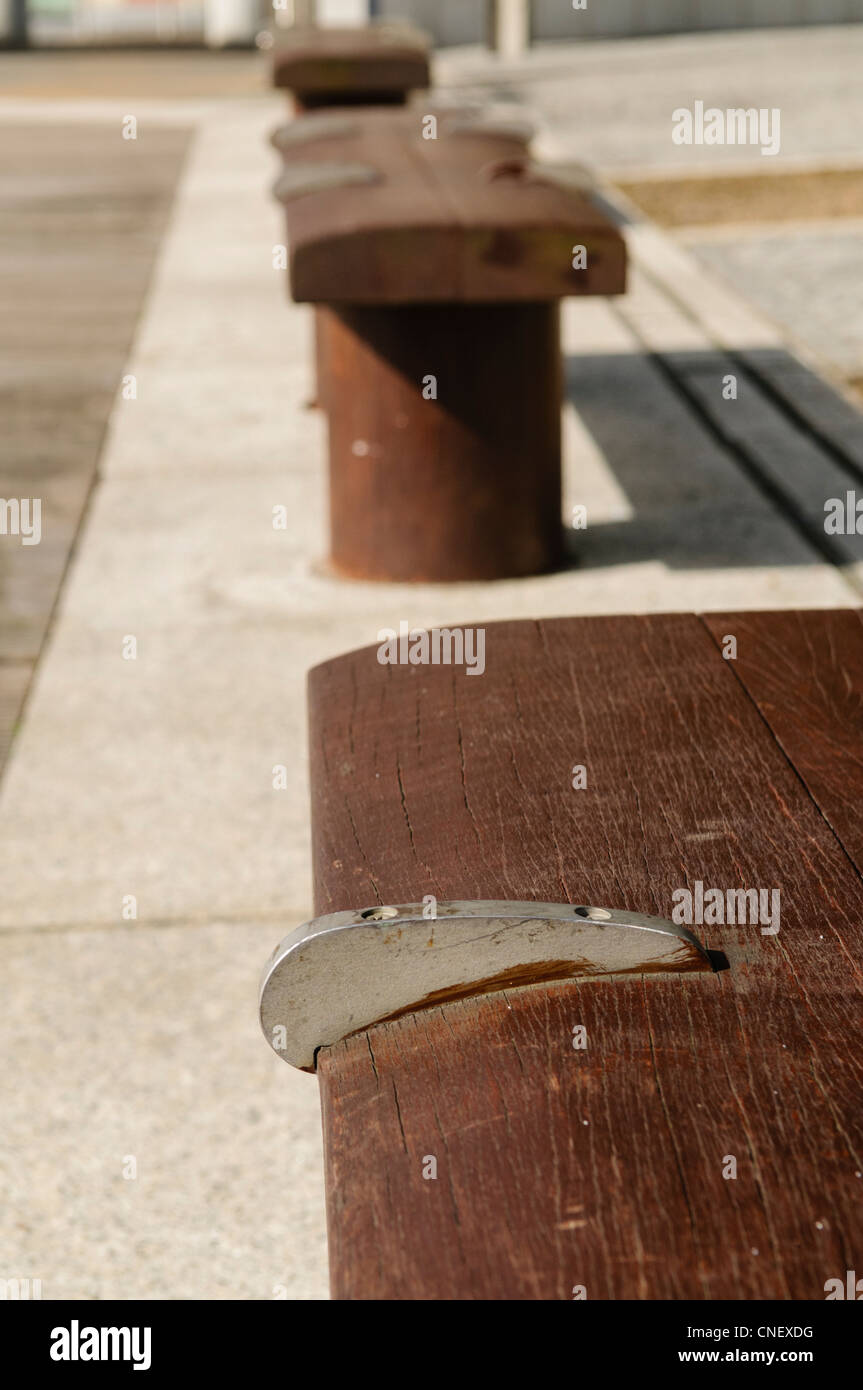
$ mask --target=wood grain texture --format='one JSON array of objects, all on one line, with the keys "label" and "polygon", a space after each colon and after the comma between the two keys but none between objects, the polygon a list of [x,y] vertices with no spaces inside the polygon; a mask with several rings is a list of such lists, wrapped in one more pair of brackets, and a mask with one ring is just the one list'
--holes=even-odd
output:
[{"label": "wood grain texture", "polygon": [[863,616],[859,610],[832,613],[825,622],[807,613],[705,615],[703,621],[720,644],[727,635],[736,637],[738,653],[732,669],[758,707],[786,755],[857,868],[863,872],[863,665]]},{"label": "wood grain texture", "polygon": [[[436,896],[585,901],[670,916],[675,890],[686,886],[780,889],[781,930],[765,936],[757,924],[702,926],[707,946],[726,952],[730,968],[718,974],[538,985],[427,1010],[359,1034],[318,1055],[326,1149],[333,1292],[337,1298],[570,1298],[578,1285],[592,1298],[824,1298],[824,1282],[858,1266],[863,1242],[863,1071],[860,1054],[863,899],[860,876],[804,783],[704,621],[681,615],[657,618],[578,619],[488,625],[484,676],[444,667],[380,666],[372,648],[320,666],[309,676],[316,912]],[[816,633],[833,633],[833,674],[808,690],[811,723],[828,725],[861,661],[861,638],[844,613],[782,615],[787,660],[795,669]],[[570,786],[575,764],[587,767],[587,789]],[[587,1049],[572,1048],[574,1025],[587,1029]],[[421,1176],[426,1155],[437,1158],[437,1180]],[[846,774],[861,793],[859,764],[849,759]],[[749,618],[769,633],[774,617]],[[722,1177],[733,1155],[738,1177]]]}]

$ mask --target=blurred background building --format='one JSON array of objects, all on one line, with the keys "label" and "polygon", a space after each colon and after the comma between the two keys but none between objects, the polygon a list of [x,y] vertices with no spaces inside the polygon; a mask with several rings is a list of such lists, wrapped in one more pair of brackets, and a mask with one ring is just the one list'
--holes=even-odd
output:
[{"label": "blurred background building", "polygon": [[598,37],[803,24],[828,24],[863,20],[863,0],[583,0],[541,0],[0,0],[0,37],[22,36],[25,26],[32,44],[151,41],[169,43],[203,43],[213,46],[249,43],[270,20],[281,26],[315,17],[322,24],[364,23],[371,17],[408,19],[423,26],[439,44],[467,44],[487,41],[493,10],[500,12],[505,30],[530,41]]}]

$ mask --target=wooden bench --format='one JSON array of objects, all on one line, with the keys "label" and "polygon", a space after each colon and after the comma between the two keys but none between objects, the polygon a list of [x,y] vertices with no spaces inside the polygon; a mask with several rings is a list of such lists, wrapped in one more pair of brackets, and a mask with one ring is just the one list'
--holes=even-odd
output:
[{"label": "wooden bench", "polygon": [[[692,927],[729,968],[599,979],[550,979],[419,1008],[346,1037],[316,1054],[323,1109],[332,1290],[337,1299],[823,1299],[828,1279],[843,1279],[863,1248],[863,1079],[860,1059],[863,929],[863,615],[841,611],[549,620],[488,625],[482,676],[444,665],[381,665],[373,647],[313,669],[309,683],[315,912],[323,913],[436,899],[494,899],[599,904],[669,917],[680,890],[780,890],[780,930],[747,923]],[[586,769],[586,786],[573,787],[575,766]]]},{"label": "wooden bench", "polygon": [[421,31],[407,24],[383,23],[362,28],[299,27],[289,31],[280,40],[273,59],[273,85],[291,92],[296,110],[303,111],[335,106],[384,105],[403,105],[412,91],[430,86],[430,38]]},{"label": "wooden bench", "polygon": [[329,430],[331,559],[340,573],[368,579],[449,581],[526,575],[555,567],[561,560],[560,435],[561,381],[558,305],[564,295],[621,294],[625,287],[625,245],[619,230],[583,190],[532,164],[520,147],[527,138],[441,124],[437,138],[426,139],[422,115],[389,119],[384,115],[314,139],[283,140],[285,170],[275,190],[287,211],[290,284],[294,299],[318,305],[320,357]]},{"label": "wooden bench", "polygon": [[[310,160],[357,165],[368,157],[369,148],[392,147],[397,159],[410,150],[429,121],[433,119],[437,143],[434,154],[439,161],[460,164],[476,173],[494,162],[524,160],[528,154],[534,129],[524,121],[493,119],[478,108],[438,108],[431,102],[428,111],[394,111],[391,107],[314,112],[281,125],[271,134],[271,143],[280,155],[286,169],[307,168]],[[323,304],[315,308],[315,343],[316,375],[315,404],[324,405],[329,374],[327,353],[329,311]]]}]

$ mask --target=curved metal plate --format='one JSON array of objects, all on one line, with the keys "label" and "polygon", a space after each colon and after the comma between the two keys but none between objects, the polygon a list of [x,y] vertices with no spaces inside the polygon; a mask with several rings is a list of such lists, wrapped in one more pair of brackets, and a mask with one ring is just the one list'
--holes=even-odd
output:
[{"label": "curved metal plate", "polygon": [[482,993],[560,979],[646,973],[713,970],[710,957],[695,936],[684,927],[659,918],[602,908],[527,902],[437,902],[435,916],[425,915],[422,903],[383,907],[325,915],[294,930],[277,948],[264,971],[260,995],[260,1023],[271,1046],[291,1065],[314,1071],[316,1051],[362,1029],[404,1013]]}]

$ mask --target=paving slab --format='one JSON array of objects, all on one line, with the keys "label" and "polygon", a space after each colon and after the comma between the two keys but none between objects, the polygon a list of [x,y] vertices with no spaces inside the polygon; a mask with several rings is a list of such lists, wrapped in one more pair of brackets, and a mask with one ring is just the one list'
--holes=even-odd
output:
[{"label": "paving slab", "polygon": [[5,1064],[0,1081],[0,1110],[3,1116],[0,1174],[4,1192],[0,1221],[1,1277],[41,1279],[44,1299],[318,1299],[327,1297],[319,1107],[315,1080],[288,1067],[268,1047],[258,1028],[254,1001],[260,965],[280,937],[276,924],[217,924],[186,929],[125,924],[114,929],[15,935],[3,944],[5,1004],[0,1029]]},{"label": "paving slab", "polygon": [[[847,577],[863,588],[863,537],[824,535],[825,503],[829,497],[842,497],[855,480],[853,472],[808,435],[780,405],[775,404],[731,357],[713,344],[707,334],[678,305],[670,304],[657,284],[636,267],[631,276],[630,291],[619,311],[639,334],[646,348],[661,354],[691,400],[698,406],[723,440],[736,447],[737,455],[756,471],[766,488],[799,519],[816,545],[835,551],[837,563],[848,567]],[[726,400],[722,387],[730,373],[737,380],[736,397]]]},{"label": "paving slab", "polygon": [[[38,545],[22,545],[18,537],[0,536],[0,661],[36,661],[92,484],[111,406],[117,390],[188,142],[185,128],[160,128],[145,146],[123,141],[118,128],[86,124],[62,131],[30,120],[5,125],[0,156],[0,253],[4,268],[4,322],[14,327],[0,339],[0,411],[3,421],[0,497],[40,499],[42,535]],[[17,720],[12,691],[26,689],[27,679],[4,678],[7,739]]]},{"label": "paving slab", "polygon": [[795,338],[805,342],[846,377],[863,379],[863,228],[843,233],[839,222],[828,237],[802,228],[762,235],[751,232],[744,238],[701,241],[690,248],[695,256],[718,280],[725,281],[784,327]]},{"label": "paving slab", "polygon": [[[833,162],[847,155],[859,161],[863,98],[859,76],[863,58],[863,25],[850,25],[679,35],[576,44],[538,43],[528,55],[515,61],[492,60],[478,48],[440,51],[436,56],[436,81],[441,85],[478,101],[490,96],[534,112],[545,126],[548,152],[563,158],[581,158],[604,170],[643,172],[646,168],[678,169],[782,166],[802,158]],[[763,157],[756,146],[677,146],[671,140],[672,114],[678,107],[692,107],[695,100],[724,109],[751,106],[781,110],[781,150],[777,157]]]},{"label": "paving slab", "polygon": [[[182,371],[137,357],[129,364],[137,373],[137,399],[118,402],[111,420],[110,446],[104,456],[105,476],[185,475],[195,471],[207,477],[289,472],[320,476],[326,424],[321,411],[310,407],[315,390],[312,366],[312,316],[308,316],[304,360],[252,366],[227,362],[197,366],[187,364]],[[273,420],[281,420],[282,428],[273,429]]]}]

